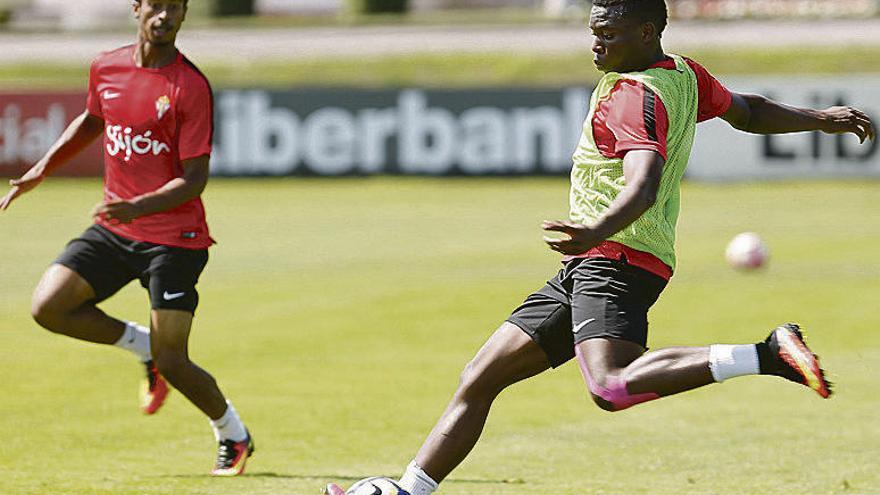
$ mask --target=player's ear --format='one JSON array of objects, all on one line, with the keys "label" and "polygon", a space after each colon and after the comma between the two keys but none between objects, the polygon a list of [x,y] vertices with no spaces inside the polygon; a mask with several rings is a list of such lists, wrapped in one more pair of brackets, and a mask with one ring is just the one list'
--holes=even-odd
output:
[{"label": "player's ear", "polygon": [[641,31],[641,37],[643,42],[647,44],[652,42],[658,35],[656,27],[653,22],[646,22],[642,24]]},{"label": "player's ear", "polygon": [[141,0],[132,0],[132,6],[133,16],[135,19],[139,19],[141,4]]}]

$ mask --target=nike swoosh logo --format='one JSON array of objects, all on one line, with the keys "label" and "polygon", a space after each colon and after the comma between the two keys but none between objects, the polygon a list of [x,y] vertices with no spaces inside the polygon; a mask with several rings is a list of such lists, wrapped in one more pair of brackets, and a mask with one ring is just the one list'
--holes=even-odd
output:
[{"label": "nike swoosh logo", "polygon": [[184,296],[186,292],[170,293],[166,290],[163,295],[164,300],[168,301],[172,300],[177,299]]},{"label": "nike swoosh logo", "polygon": [[585,326],[590,323],[594,322],[597,319],[593,318],[590,318],[586,320],[577,325],[573,328],[573,333],[576,333]]},{"label": "nike swoosh logo", "polygon": [[105,91],[101,94],[105,100],[108,100],[117,98],[121,96],[121,93],[115,92]]}]

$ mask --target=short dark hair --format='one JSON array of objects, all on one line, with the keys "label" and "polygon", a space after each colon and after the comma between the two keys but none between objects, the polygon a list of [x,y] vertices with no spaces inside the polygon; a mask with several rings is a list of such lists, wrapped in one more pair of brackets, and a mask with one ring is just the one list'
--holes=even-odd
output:
[{"label": "short dark hair", "polygon": [[634,19],[641,23],[646,22],[650,22],[654,24],[658,32],[658,36],[663,32],[667,24],[668,13],[666,4],[664,0],[593,0],[593,5],[601,7],[621,7],[626,18]]},{"label": "short dark hair", "polygon": [[[142,0],[132,0],[132,2],[136,4],[140,4]],[[188,0],[183,0],[183,4],[186,6],[188,2]]]}]

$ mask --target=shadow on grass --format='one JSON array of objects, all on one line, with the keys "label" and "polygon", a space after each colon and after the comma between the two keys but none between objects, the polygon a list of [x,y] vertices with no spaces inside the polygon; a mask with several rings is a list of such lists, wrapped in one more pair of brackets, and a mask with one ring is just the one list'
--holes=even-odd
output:
[{"label": "shadow on grass", "polygon": [[[249,472],[242,477],[249,478],[266,478],[310,480],[358,481],[366,476],[356,476],[333,474],[320,475],[318,474],[311,475],[305,474],[291,474],[271,472]],[[451,478],[444,480],[444,483],[494,484],[526,484],[525,480],[517,478],[511,479],[480,479]],[[157,478],[167,478],[184,479],[215,478],[209,474],[179,474],[177,475],[167,475],[157,476]],[[388,476],[389,478],[396,479],[396,477]]]}]

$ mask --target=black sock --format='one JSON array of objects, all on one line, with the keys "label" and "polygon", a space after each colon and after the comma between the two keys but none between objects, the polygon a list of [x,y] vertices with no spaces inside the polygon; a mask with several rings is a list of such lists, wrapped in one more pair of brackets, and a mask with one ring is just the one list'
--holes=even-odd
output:
[{"label": "black sock", "polygon": [[756,348],[758,356],[760,372],[762,374],[774,374],[777,368],[776,357],[770,348],[768,342],[761,342],[756,344]]}]

